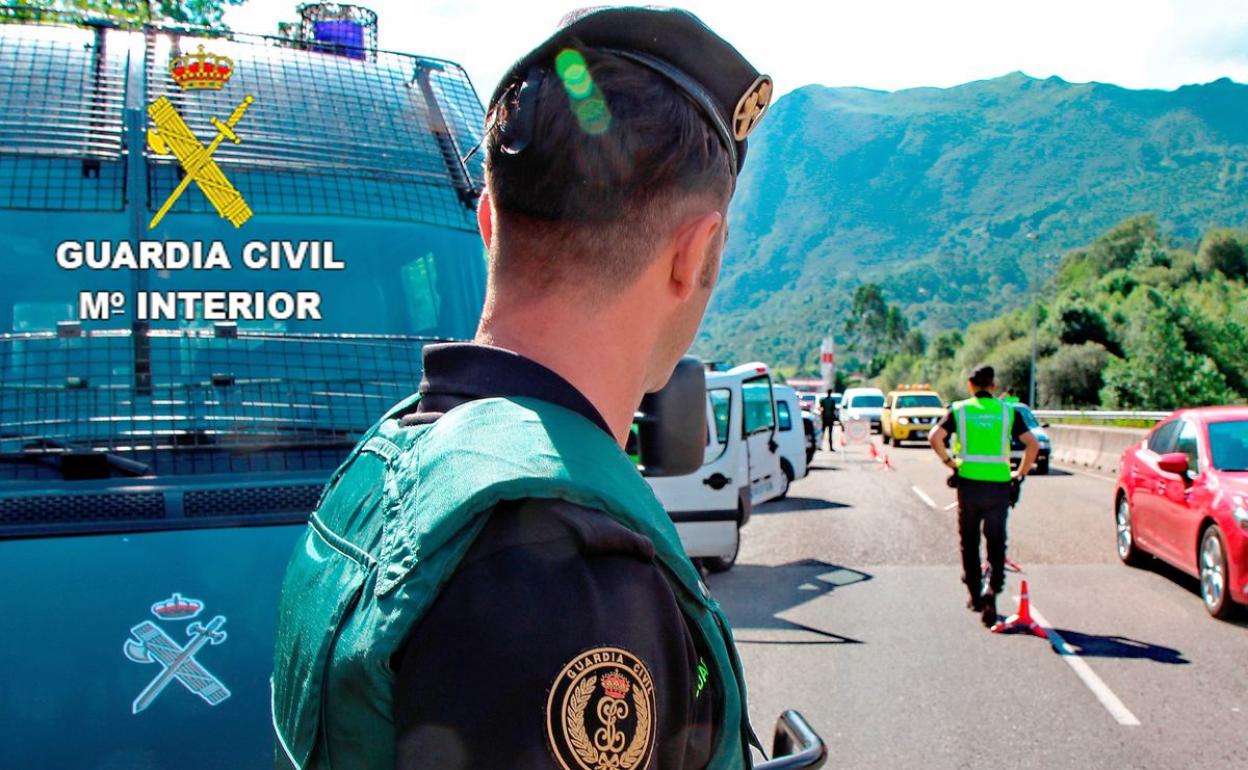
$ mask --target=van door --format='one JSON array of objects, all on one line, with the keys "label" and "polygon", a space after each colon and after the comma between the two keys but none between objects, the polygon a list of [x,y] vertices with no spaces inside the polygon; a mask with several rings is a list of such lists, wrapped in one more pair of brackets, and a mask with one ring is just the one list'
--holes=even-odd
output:
[{"label": "van door", "polygon": [[775,433],[777,424],[770,377],[766,373],[744,380],[742,384],[742,399],[744,410],[742,433],[746,443],[750,481],[751,502],[756,505],[766,501],[779,494],[782,486],[780,482],[781,469]]},{"label": "van door", "polygon": [[731,439],[732,411],[742,407],[733,404],[731,388],[712,387],[707,390],[707,440],[703,466],[697,474],[702,483],[690,486],[690,494],[697,497],[696,504],[691,504],[688,509],[704,512],[735,512],[737,508],[738,492],[744,481],[734,460],[738,452],[730,451]]}]

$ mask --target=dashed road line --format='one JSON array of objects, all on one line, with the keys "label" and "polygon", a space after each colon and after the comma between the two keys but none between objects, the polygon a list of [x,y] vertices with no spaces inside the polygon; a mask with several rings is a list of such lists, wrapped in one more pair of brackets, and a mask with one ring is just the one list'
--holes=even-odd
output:
[{"label": "dashed road line", "polygon": [[1032,603],[1031,614],[1036,622],[1046,630],[1053,646],[1075,673],[1120,725],[1127,726],[1141,726],[1139,720],[1092,669],[1087,662],[1070,648],[1065,641]]},{"label": "dashed road line", "polygon": [[930,508],[934,510],[938,508],[936,502],[921,489],[916,485],[912,485],[912,491]]}]

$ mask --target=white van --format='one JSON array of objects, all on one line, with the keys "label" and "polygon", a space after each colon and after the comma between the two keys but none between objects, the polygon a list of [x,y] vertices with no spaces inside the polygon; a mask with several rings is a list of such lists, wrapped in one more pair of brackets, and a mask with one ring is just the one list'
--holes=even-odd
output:
[{"label": "white van", "polygon": [[843,395],[839,412],[839,418],[842,422],[850,420],[869,420],[873,431],[882,432],[882,413],[885,402],[885,395],[880,389],[872,387],[855,387],[846,389]]},{"label": "white van", "polygon": [[776,440],[779,446],[781,469],[784,476],[781,489],[774,499],[782,499],[787,496],[789,484],[793,481],[805,477],[808,473],[806,432],[804,427],[798,394],[793,388],[785,385],[773,385],[773,391],[777,415],[777,425]]},{"label": "white van", "polygon": [[766,364],[751,363],[723,372],[707,372],[707,431],[704,465],[692,475],[646,478],[672,518],[689,557],[701,559],[711,571],[727,571],[735,562],[740,544],[740,529],[748,520],[754,506],[778,495],[787,485],[781,465],[771,378]]}]

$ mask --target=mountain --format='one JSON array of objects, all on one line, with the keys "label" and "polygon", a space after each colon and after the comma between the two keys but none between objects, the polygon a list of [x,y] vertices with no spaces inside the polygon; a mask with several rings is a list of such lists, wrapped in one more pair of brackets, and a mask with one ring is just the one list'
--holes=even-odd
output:
[{"label": "mountain", "polygon": [[1152,213],[1172,241],[1193,247],[1200,233],[1215,226],[1241,226],[1248,221],[1248,87],[1225,79],[1170,91],[1134,90],[1098,83],[1078,84],[1017,73],[947,89],[921,88],[892,92],[807,85],[779,99],[750,141],[749,157],[730,211],[731,229],[719,288],[693,350],[709,358],[814,367],[820,337],[828,331],[841,332],[853,287],[867,280],[883,284],[888,301],[900,304],[910,321],[929,331],[961,327],[1026,304],[1029,289],[1047,283],[1065,251],[1089,242],[1116,223],[1136,213]]}]

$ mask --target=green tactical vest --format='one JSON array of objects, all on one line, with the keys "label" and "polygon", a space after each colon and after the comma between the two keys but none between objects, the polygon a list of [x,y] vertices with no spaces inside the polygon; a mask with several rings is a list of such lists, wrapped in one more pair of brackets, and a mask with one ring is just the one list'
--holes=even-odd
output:
[{"label": "green tactical vest", "polygon": [[976,481],[1009,482],[1011,478],[1010,453],[1012,424],[1014,411],[1011,405],[994,398],[980,398],[976,397],[954,403],[952,408],[955,418],[957,434],[953,443],[953,451],[958,457],[958,473],[961,477]]},{"label": "green tactical vest", "polygon": [[670,518],[619,446],[600,428],[573,411],[534,399],[483,399],[462,404],[431,424],[405,427],[396,419],[419,399],[415,395],[391,409],[365,436],[330,480],[289,563],[281,595],[272,687],[272,712],[278,743],[278,767],[392,769],[395,759],[392,657],[427,611],[484,526],[493,507],[500,501],[529,498],[560,499],[602,511],[653,542],[657,558],[693,631],[702,637],[723,703],[710,770],[750,768],[749,743],[758,744],[749,726],[743,677],[728,623],[685,553]]}]

